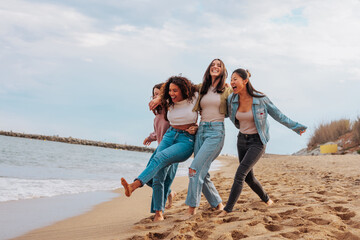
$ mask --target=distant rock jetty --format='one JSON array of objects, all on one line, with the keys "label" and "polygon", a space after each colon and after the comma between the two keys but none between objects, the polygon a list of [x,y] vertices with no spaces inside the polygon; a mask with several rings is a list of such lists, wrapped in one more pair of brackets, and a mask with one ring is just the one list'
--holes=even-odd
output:
[{"label": "distant rock jetty", "polygon": [[144,147],[129,145],[112,143],[108,143],[104,142],[88,140],[80,139],[69,137],[49,136],[32,134],[18,133],[10,131],[11,132],[1,131],[0,130],[0,135],[16,137],[27,138],[41,140],[60,142],[72,144],[76,144],[100,147],[118,149],[131,151],[146,152],[154,152],[155,150],[154,148]]}]

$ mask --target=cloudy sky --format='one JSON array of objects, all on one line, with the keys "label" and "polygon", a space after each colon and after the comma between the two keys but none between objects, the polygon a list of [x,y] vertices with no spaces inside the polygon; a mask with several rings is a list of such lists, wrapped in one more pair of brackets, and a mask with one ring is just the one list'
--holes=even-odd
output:
[{"label": "cloudy sky", "polygon": [[[229,73],[239,67],[248,68],[252,74],[251,81],[255,88],[267,94],[277,107],[292,119],[308,126],[308,131],[301,137],[271,119],[271,140],[267,147],[267,153],[290,154],[305,147],[315,127],[321,123],[344,118],[355,120],[360,114],[360,0],[334,1],[309,0],[289,1],[285,0],[263,1],[199,1],[97,0],[12,0],[0,2],[0,130],[62,136],[140,145],[153,128],[153,115],[147,107],[153,85],[180,73],[196,83],[200,83],[207,65],[215,58],[221,58],[225,63]],[[235,154],[237,129],[226,119],[226,139],[223,153]]]}]

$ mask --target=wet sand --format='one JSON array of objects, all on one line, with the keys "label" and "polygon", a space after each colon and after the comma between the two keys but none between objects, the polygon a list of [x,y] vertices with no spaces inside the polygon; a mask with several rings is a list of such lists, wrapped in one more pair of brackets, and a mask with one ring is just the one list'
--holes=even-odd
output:
[{"label": "wet sand", "polygon": [[[116,191],[120,196],[108,202],[98,205],[92,210],[86,213],[31,232],[16,239],[160,239],[304,239],[360,239],[360,155],[322,156],[291,156],[265,155],[254,168],[256,176],[275,203],[270,207],[263,203],[249,187],[245,186],[233,212],[224,217],[217,217],[219,212],[211,208],[203,197],[198,213],[189,219],[183,219],[187,208],[184,202],[186,197],[188,181],[187,177],[176,177],[172,189],[178,193],[173,207],[165,212],[165,221],[157,223],[152,222],[152,216],[149,212],[152,191],[148,186],[138,190],[129,198],[125,197],[122,188]],[[236,158],[230,157],[218,157],[223,165],[221,170],[212,173],[212,178],[222,198],[226,203],[238,163]]]}]

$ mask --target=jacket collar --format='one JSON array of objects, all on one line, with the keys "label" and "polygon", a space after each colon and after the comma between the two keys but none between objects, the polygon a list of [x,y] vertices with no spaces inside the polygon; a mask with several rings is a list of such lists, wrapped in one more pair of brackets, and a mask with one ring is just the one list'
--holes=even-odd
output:
[{"label": "jacket collar", "polygon": [[[231,99],[231,104],[238,104],[239,98],[238,94],[231,93],[234,95]],[[253,97],[253,105],[259,105],[260,103],[260,98]]]}]

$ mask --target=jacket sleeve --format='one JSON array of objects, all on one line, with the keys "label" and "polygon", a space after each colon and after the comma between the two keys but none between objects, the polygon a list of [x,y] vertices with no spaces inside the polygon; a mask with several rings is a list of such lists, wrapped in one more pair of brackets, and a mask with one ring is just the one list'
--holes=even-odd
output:
[{"label": "jacket sleeve", "polygon": [[274,118],[277,121],[290,129],[291,129],[297,133],[298,134],[300,134],[300,132],[305,130],[308,128],[307,127],[299,123],[292,120],[282,113],[271,101],[268,97],[264,97],[264,102],[267,110],[270,116]]}]

